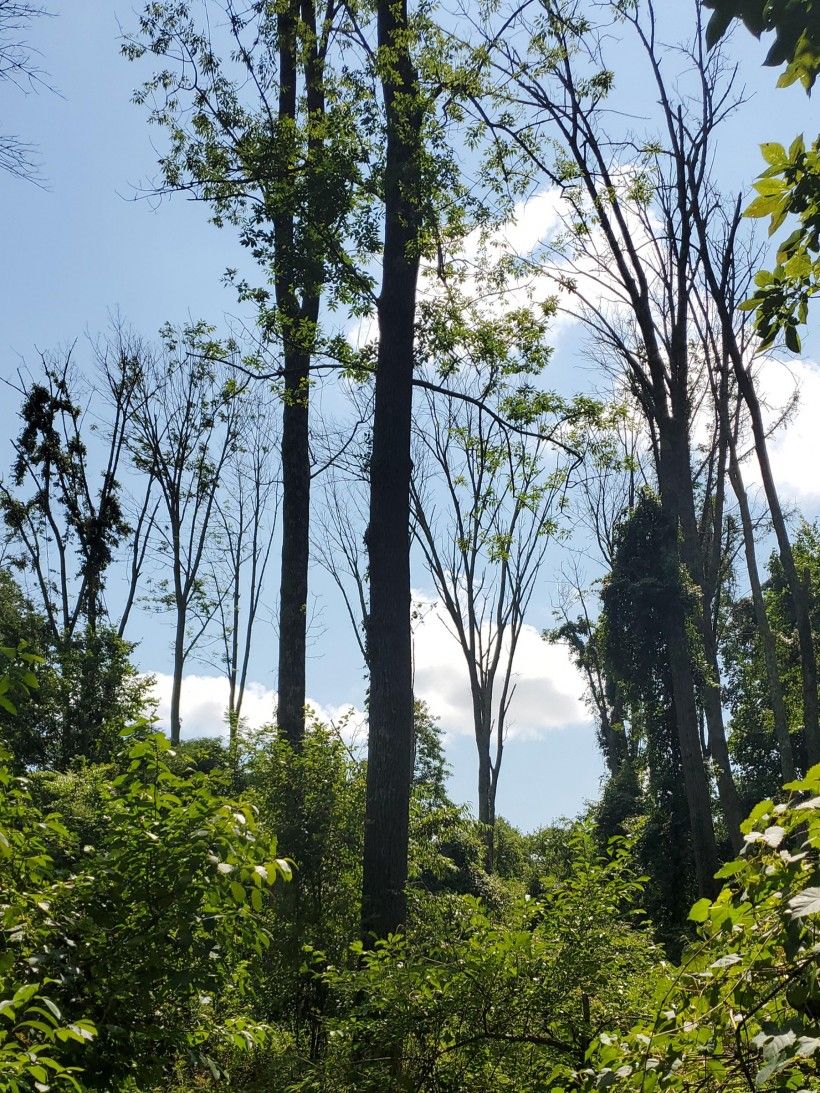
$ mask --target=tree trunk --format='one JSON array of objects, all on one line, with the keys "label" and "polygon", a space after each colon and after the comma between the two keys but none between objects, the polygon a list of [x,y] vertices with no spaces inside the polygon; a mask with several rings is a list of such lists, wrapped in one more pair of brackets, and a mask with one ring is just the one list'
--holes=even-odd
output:
[{"label": "tree trunk", "polygon": [[184,665],[185,615],[178,611],[174,645],[174,657],[170,717],[171,741],[174,746],[179,744],[181,732],[181,721],[180,712],[181,694]]},{"label": "tree trunk", "polygon": [[732,358],[737,384],[750,413],[755,447],[768,505],[778,545],[779,554],[792,600],[801,656],[804,729],[809,765],[820,762],[820,712],[818,708],[818,682],[817,663],[811,624],[808,592],[797,571],[791,544],[769,461],[765,430],[760,406],[753,382],[738,353],[734,351]]},{"label": "tree trunk", "polygon": [[478,753],[478,820],[482,827],[482,837],[485,849],[484,866],[488,873],[493,872],[494,776],[490,755],[491,727],[482,723],[475,726],[475,735]]},{"label": "tree trunk", "polygon": [[[808,591],[798,575],[787,529],[769,461],[765,426],[753,379],[745,363],[733,324],[734,310],[726,291],[726,277],[719,279],[710,255],[707,225],[697,205],[693,203],[693,214],[700,235],[705,273],[720,317],[725,349],[731,361],[736,382],[741,396],[749,411],[755,448],[767,501],[778,545],[778,550],[793,605],[801,657],[804,730],[809,764],[820,762],[820,710],[818,706],[818,670],[811,623]],[[725,271],[729,267],[734,239],[734,230],[741,216],[741,200],[738,196],[727,249],[722,262]]]},{"label": "tree trunk", "polygon": [[296,751],[301,748],[305,726],[306,677],[305,667],[309,553],[310,499],[309,403],[308,395],[309,356],[302,352],[291,352],[286,360],[282,442],[282,540],[280,593],[277,722],[280,732]]},{"label": "tree trunk", "polygon": [[719,797],[728,833],[736,854],[743,845],[740,827],[742,812],[731,766],[723,718],[715,637],[707,611],[707,593],[704,567],[696,523],[688,438],[685,430],[673,422],[666,422],[661,458],[666,464],[666,489],[661,488],[664,506],[680,536],[681,556],[690,578],[699,591],[694,607],[695,623],[701,640],[706,668],[702,688],[703,708],[706,720],[710,756],[715,762]]},{"label": "tree trunk", "polygon": [[[717,888],[714,876],[719,864],[712,815],[710,790],[701,746],[692,658],[684,607],[679,603],[671,606],[665,621],[665,632],[669,654],[673,702],[691,830],[698,886],[701,895],[713,896]],[[677,555],[679,534],[683,541],[682,526],[686,519],[681,517],[687,491],[691,494],[691,474],[688,462],[688,449],[674,451],[667,438],[662,444],[660,463],[658,469],[662,503],[668,519],[673,540],[670,545]]]},{"label": "tree trunk", "polygon": [[391,62],[381,73],[387,125],[384,185],[385,229],[381,294],[378,303],[379,341],[375,388],[368,533],[370,592],[368,643],[370,670],[369,729],[362,900],[362,932],[365,939],[383,938],[405,925],[409,811],[414,736],[410,610],[410,501],[412,392],[415,310],[419,263],[417,246],[421,220],[418,197],[422,116],[415,73],[409,51],[406,0],[378,0],[378,39],[380,48],[390,52]]},{"label": "tree trunk", "polygon": [[676,724],[691,831],[699,894],[712,897],[719,887],[713,878],[719,866],[712,816],[710,793],[700,741],[697,710],[686,621],[682,613],[677,610],[669,613],[666,623],[666,631]]},{"label": "tree trunk", "polygon": [[796,772],[774,636],[768,620],[756,558],[753,527],[747,495],[738,461],[735,440],[730,438],[729,476],[739,507],[744,543],[744,548],[754,611],[763,653],[773,714],[775,735],[778,745],[782,778],[786,782],[796,778]]}]

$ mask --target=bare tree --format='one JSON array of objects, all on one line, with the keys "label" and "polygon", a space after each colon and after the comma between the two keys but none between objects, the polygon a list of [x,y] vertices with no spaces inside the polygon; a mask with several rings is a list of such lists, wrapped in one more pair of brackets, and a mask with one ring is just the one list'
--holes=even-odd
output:
[{"label": "bare tree", "polygon": [[[45,87],[47,78],[37,64],[36,52],[24,37],[30,23],[35,19],[49,14],[43,5],[25,0],[0,0],[0,84],[11,84],[24,94],[39,87]],[[37,181],[37,166],[33,146],[14,133],[0,133],[0,170],[18,178]]]},{"label": "bare tree", "polygon": [[731,245],[730,240],[736,233],[737,225],[727,218],[724,231],[720,232],[713,226],[710,236],[710,248],[722,249],[720,296],[735,317],[730,329],[726,327],[713,298],[708,268],[712,260],[711,255],[705,255],[703,283],[693,297],[693,320],[698,332],[700,350],[707,367],[712,399],[727,446],[729,481],[738,506],[744,554],[754,614],[761,643],[783,781],[793,780],[796,772],[775,638],[768,619],[756,554],[756,526],[743,476],[741,442],[747,410],[738,391],[729,350],[730,342],[737,346],[744,360],[754,357],[756,340],[750,323],[743,323],[736,307],[747,295],[756,263],[752,256]]},{"label": "bare tree", "polygon": [[[697,77],[686,86],[672,74],[674,51],[663,46],[653,3],[634,6],[615,3],[601,6],[598,26],[590,25],[588,10],[580,4],[526,3],[516,9],[502,43],[496,43],[499,116],[493,130],[549,182],[561,188],[567,211],[567,232],[547,251],[571,312],[587,324],[618,359],[647,424],[664,512],[679,535],[680,558],[699,594],[694,620],[707,667],[698,689],[684,610],[670,610],[666,622],[674,703],[700,889],[712,892],[717,858],[709,787],[699,729],[698,696],[706,712],[709,757],[714,761],[722,810],[734,844],[740,844],[740,806],[730,763],[720,695],[717,647],[711,618],[712,588],[696,507],[692,443],[693,391],[696,385],[689,354],[691,315],[689,298],[699,262],[698,241],[690,205],[706,193],[714,132],[740,101],[718,52],[706,58],[698,1],[692,3],[697,27],[692,45],[676,53]],[[635,134],[627,122],[621,135],[615,134],[606,101],[612,87],[611,50],[624,27],[643,51],[649,76],[655,80],[660,136]],[[518,112],[519,123],[509,123],[510,110]]]},{"label": "bare tree", "polygon": [[[775,483],[768,452],[768,431],[765,426],[760,398],[752,369],[754,354],[744,351],[744,339],[738,336],[736,307],[741,298],[731,292],[742,212],[742,203],[739,197],[727,219],[719,195],[713,194],[711,204],[692,202],[693,220],[699,239],[704,275],[713,306],[719,318],[721,337],[721,351],[731,365],[738,390],[748,412],[756,454],[765,494],[794,611],[801,658],[804,726],[809,763],[820,762],[820,706],[818,702],[818,681],[817,658],[810,616],[810,596],[807,583],[797,570],[786,520]],[[715,221],[723,216],[723,231],[715,231]],[[690,190],[697,184],[690,171],[688,182]]]},{"label": "bare tree", "polygon": [[425,412],[417,416],[415,429],[416,469],[411,486],[415,536],[466,663],[472,699],[474,730],[478,756],[478,816],[487,834],[486,868],[493,869],[493,830],[496,814],[496,797],[514,689],[514,664],[524,621],[554,523],[554,500],[564,481],[560,470],[550,474],[545,467],[547,445],[513,437],[479,405],[450,401],[443,404],[427,392]]},{"label": "bare tree", "polygon": [[[128,700],[128,650],[122,641],[141,574],[153,517],[148,491],[135,519],[131,519],[129,494],[122,486],[126,438],[136,397],[137,372],[122,330],[117,330],[96,346],[100,376],[84,375],[75,364],[75,346],[62,354],[42,355],[38,371],[19,370],[13,387],[22,398],[20,434],[11,442],[15,456],[11,477],[0,485],[0,509],[6,529],[6,561],[25,573],[27,587],[36,594],[46,625],[51,651],[59,662],[66,695],[66,707],[59,712],[59,762],[64,765],[76,754],[103,756],[110,743],[109,729]],[[131,539],[125,597],[107,595],[110,575],[121,560],[123,543]]]},{"label": "bare tree", "polygon": [[184,667],[219,608],[225,590],[215,589],[209,580],[208,553],[218,526],[218,495],[229,466],[241,445],[241,392],[219,354],[216,362],[210,329],[198,324],[177,334],[167,329],[161,353],[144,349],[129,438],[132,459],[137,469],[154,479],[161,503],[154,533],[159,563],[169,572],[158,580],[155,594],[159,607],[171,611],[174,619],[171,741],[178,743],[181,729],[180,704]]},{"label": "bare tree", "polygon": [[275,535],[279,500],[275,461],[277,439],[265,406],[260,409],[245,410],[241,424],[236,457],[228,465],[215,501],[215,531],[219,540],[219,550],[210,552],[210,564],[215,595],[221,665],[229,682],[228,719],[231,748],[236,744],[255,630],[259,617],[267,572]]}]

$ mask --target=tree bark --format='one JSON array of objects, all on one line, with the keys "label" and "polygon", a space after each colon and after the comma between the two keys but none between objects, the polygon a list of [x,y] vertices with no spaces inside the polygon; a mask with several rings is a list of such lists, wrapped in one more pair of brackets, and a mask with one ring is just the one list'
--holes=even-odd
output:
[{"label": "tree bark", "polygon": [[[679,743],[699,893],[708,896],[714,895],[718,887],[713,877],[719,865],[712,815],[710,790],[701,746],[692,659],[685,612],[681,604],[671,605],[665,621],[665,633],[668,646],[676,728]],[[662,443],[660,464],[658,469],[662,503],[669,519],[673,534],[682,538],[681,516],[687,484],[691,491],[691,476],[687,455],[685,468],[675,466],[672,456],[676,454],[679,462],[681,453],[671,453],[668,442]]]},{"label": "tree bark", "polygon": [[[309,392],[310,368],[319,311],[322,275],[320,267],[314,268],[308,256],[294,254],[295,218],[293,209],[282,210],[274,219],[276,262],[275,291],[282,324],[284,367],[283,424],[281,445],[282,465],[282,536],[280,586],[277,720],[279,731],[295,750],[301,750],[305,728],[306,677],[306,638],[309,560],[311,462],[309,442]],[[314,4],[292,0],[277,16],[279,47],[279,122],[297,123],[297,23],[302,16],[312,36],[306,47],[308,55],[304,68],[308,111],[314,122],[324,111],[323,69],[316,55]],[[308,139],[308,158],[315,154],[324,139],[312,130]],[[306,268],[300,303],[296,271],[301,264]]]},{"label": "tree bark", "polygon": [[703,708],[706,720],[710,756],[715,762],[719,799],[733,850],[737,853],[743,845],[740,829],[742,812],[731,766],[723,718],[715,637],[707,611],[707,593],[704,567],[695,514],[688,431],[667,420],[662,435],[661,461],[666,463],[666,488],[661,484],[662,499],[668,515],[678,530],[682,560],[694,585],[698,590],[694,621],[701,640],[706,669],[702,686]]},{"label": "tree bark", "polygon": [[185,622],[185,616],[178,613],[175,634],[173,672],[170,715],[171,743],[175,746],[179,744],[181,732],[181,717],[180,713],[181,695],[184,666]]},{"label": "tree bark", "polygon": [[308,392],[309,368],[307,354],[293,352],[285,365],[285,385],[282,438],[282,540],[280,582],[277,724],[283,736],[296,751],[301,748],[305,727],[306,678],[306,637],[309,555],[310,501],[309,405]]},{"label": "tree bark", "polygon": [[381,293],[378,303],[379,342],[375,385],[369,521],[367,536],[370,577],[370,610],[368,626],[370,681],[368,758],[362,892],[362,934],[368,942],[399,930],[405,925],[409,810],[414,732],[412,676],[410,558],[410,501],[412,392],[416,295],[419,268],[418,243],[421,221],[418,189],[423,116],[409,45],[406,0],[378,0],[378,43],[391,57],[381,76],[386,115],[386,155],[384,180],[385,228]]}]

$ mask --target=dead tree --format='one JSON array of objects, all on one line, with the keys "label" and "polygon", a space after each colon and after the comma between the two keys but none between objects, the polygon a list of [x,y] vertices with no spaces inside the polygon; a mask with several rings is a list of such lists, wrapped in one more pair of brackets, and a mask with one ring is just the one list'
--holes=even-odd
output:
[{"label": "dead tree", "polygon": [[564,482],[559,469],[547,470],[548,446],[512,437],[478,405],[439,400],[427,393],[425,412],[418,414],[415,426],[416,468],[411,486],[414,536],[421,549],[453,635],[464,655],[472,701],[474,735],[478,752],[478,817],[486,832],[486,867],[492,871],[496,798],[512,700],[515,692],[514,670],[516,654],[526,614],[554,524],[556,495]]},{"label": "dead tree", "polygon": [[208,550],[213,544],[218,514],[217,499],[229,466],[239,449],[241,433],[241,391],[224,365],[213,360],[210,330],[198,325],[178,333],[168,331],[162,350],[155,353],[144,350],[137,393],[127,437],[134,466],[141,472],[154,479],[161,503],[155,528],[155,559],[159,574],[153,589],[157,608],[171,612],[174,622],[171,710],[171,739],[178,744],[181,728],[180,705],[184,668],[218,609],[220,592],[208,580]]},{"label": "dead tree", "polygon": [[[672,54],[661,45],[652,2],[635,9],[613,4],[609,26],[603,9],[599,26],[591,27],[582,6],[530,3],[517,8],[503,43],[496,43],[498,119],[492,130],[550,184],[560,186],[565,202],[567,232],[541,253],[542,267],[553,272],[573,313],[590,327],[618,358],[651,437],[662,506],[678,537],[680,560],[700,594],[694,621],[707,669],[698,688],[687,619],[682,608],[669,611],[666,624],[675,712],[700,889],[712,892],[717,859],[708,778],[699,729],[699,694],[706,714],[709,756],[713,760],[726,824],[736,846],[739,840],[740,808],[730,764],[721,704],[716,642],[710,618],[710,587],[696,512],[691,434],[693,378],[689,358],[690,320],[689,294],[700,256],[690,206],[697,196],[691,180],[706,185],[713,132],[737,104],[730,74],[723,73],[719,54],[703,61],[703,78],[714,91],[708,111],[673,81]],[[656,75],[660,92],[659,134],[643,138],[629,131],[614,135],[606,102],[613,80],[609,58],[616,21],[643,50],[649,75]],[[703,59],[699,18],[694,42],[686,57],[686,63]],[[558,146],[556,157],[545,151]]]}]

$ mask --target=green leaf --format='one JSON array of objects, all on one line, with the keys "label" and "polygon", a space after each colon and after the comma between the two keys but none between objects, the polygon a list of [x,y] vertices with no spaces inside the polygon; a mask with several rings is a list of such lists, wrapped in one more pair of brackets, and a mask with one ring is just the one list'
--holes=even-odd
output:
[{"label": "green leaf", "polygon": [[768,194],[764,195],[760,195],[751,202],[744,211],[744,215],[751,218],[759,218],[772,215],[777,209],[779,204],[780,198],[779,194]]},{"label": "green leaf", "polygon": [[688,919],[696,923],[704,923],[708,918],[712,903],[708,898],[702,898],[695,903],[689,912]]},{"label": "green leaf", "polygon": [[765,142],[760,145],[761,153],[766,162],[773,166],[778,166],[786,162],[787,156],[785,148],[780,144],[776,142]]},{"label": "green leaf", "polygon": [[801,340],[796,328],[796,327],[790,325],[785,328],[785,340],[787,348],[794,353],[799,353],[801,349]]},{"label": "green leaf", "polygon": [[810,887],[797,894],[788,901],[788,907],[793,918],[801,918],[820,913],[820,887]]}]

